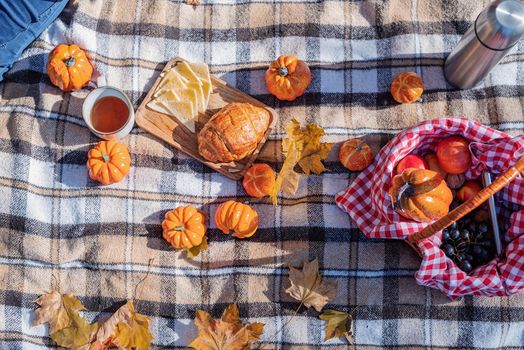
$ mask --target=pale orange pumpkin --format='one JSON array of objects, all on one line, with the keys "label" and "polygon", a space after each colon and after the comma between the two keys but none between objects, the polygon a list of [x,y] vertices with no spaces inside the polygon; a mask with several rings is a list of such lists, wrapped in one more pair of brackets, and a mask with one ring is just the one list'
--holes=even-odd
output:
[{"label": "pale orange pumpkin", "polygon": [[244,176],[243,181],[243,186],[247,194],[253,197],[257,198],[261,198],[265,196],[269,195],[275,184],[275,171],[267,164],[261,163],[259,164],[255,164],[248,169]]},{"label": "pale orange pumpkin", "polygon": [[230,200],[221,204],[217,209],[214,216],[216,225],[224,234],[228,234],[232,231],[234,232],[232,236],[240,238],[247,238],[252,236],[258,228],[258,221],[259,223],[258,213],[252,208],[249,205]]},{"label": "pale orange pumpkin", "polygon": [[112,140],[108,141],[101,141],[88,152],[88,157],[87,166],[90,178],[105,185],[115,183],[120,181],[129,173],[131,161],[131,158],[127,148],[124,144]]},{"label": "pale orange pumpkin", "polygon": [[364,169],[372,163],[373,157],[373,151],[366,143],[361,140],[357,139],[351,139],[344,142],[340,148],[339,153],[339,159],[342,165],[348,169],[352,171],[360,171]]},{"label": "pale orange pumpkin", "polygon": [[421,96],[423,92],[423,84],[422,80],[420,76],[413,72],[403,72],[396,76],[392,82],[390,90],[391,94],[395,100],[400,103],[410,103],[418,100]]},{"label": "pale orange pumpkin", "polygon": [[188,250],[194,247],[201,245],[207,229],[205,223],[206,219],[205,215],[192,206],[180,206],[166,213],[164,221],[162,222],[163,238],[175,248]]},{"label": "pale orange pumpkin", "polygon": [[46,66],[46,70],[53,85],[57,86],[65,92],[79,89],[85,86],[91,79],[93,72],[93,68],[87,57],[85,52],[76,45],[72,45],[60,44],[53,49],[49,55],[48,62]]},{"label": "pale orange pumpkin", "polygon": [[389,192],[394,208],[398,213],[406,218],[421,222],[426,222],[438,219],[445,215],[449,212],[449,207],[453,199],[453,195],[442,176],[433,171],[424,169],[408,168],[402,174],[396,175],[393,179]]},{"label": "pale orange pumpkin", "polygon": [[282,55],[270,65],[265,74],[266,87],[271,94],[282,100],[292,101],[303,94],[311,82],[311,73],[309,68],[305,62],[294,56],[288,56]]}]

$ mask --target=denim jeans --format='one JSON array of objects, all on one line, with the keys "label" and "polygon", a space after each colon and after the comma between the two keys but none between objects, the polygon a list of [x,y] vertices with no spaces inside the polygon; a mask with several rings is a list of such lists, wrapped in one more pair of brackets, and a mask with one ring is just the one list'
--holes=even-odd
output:
[{"label": "denim jeans", "polygon": [[0,81],[2,81],[4,73],[8,70],[29,44],[38,37],[51,22],[55,20],[67,4],[68,0],[0,0]]}]

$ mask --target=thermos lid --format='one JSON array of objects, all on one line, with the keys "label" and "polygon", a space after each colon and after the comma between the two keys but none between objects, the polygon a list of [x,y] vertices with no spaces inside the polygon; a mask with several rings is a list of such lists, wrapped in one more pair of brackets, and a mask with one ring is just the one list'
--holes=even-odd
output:
[{"label": "thermos lid", "polygon": [[475,28],[478,39],[487,47],[494,50],[505,50],[516,44],[524,33],[524,3],[518,0],[497,0],[488,6],[478,17],[475,23]]}]

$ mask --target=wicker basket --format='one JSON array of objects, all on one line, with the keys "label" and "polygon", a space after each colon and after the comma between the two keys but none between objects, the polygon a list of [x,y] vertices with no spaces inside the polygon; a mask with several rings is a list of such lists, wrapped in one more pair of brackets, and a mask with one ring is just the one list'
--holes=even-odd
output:
[{"label": "wicker basket", "polygon": [[516,164],[508,169],[505,173],[500,176],[490,185],[479,192],[471,199],[463,203],[443,217],[429,225],[422,230],[409,236],[405,241],[421,256],[423,256],[417,244],[422,240],[430,237],[436,233],[448,227],[477,208],[489,199],[493,195],[498,192],[517,177],[524,169],[524,157],[521,157]]},{"label": "wicker basket", "polygon": [[[465,295],[482,295],[486,296],[511,295],[524,290],[524,197],[524,179],[517,177],[524,167],[524,135],[514,137],[471,120],[464,118],[446,117],[423,122],[396,135],[378,152],[373,163],[356,177],[347,189],[338,193],[335,199],[337,205],[351,216],[352,220],[365,236],[371,239],[404,239],[422,258],[419,268],[414,277],[418,284],[438,289],[451,298],[455,298]],[[385,189],[390,187],[397,163],[409,154],[421,155],[429,151],[434,152],[440,140],[451,135],[461,135],[469,141],[472,154],[472,165],[465,175],[469,179],[478,178],[486,169],[497,177],[493,183],[479,192],[476,196],[450,212],[444,217],[430,224],[418,222],[404,218],[394,210]],[[498,213],[505,226],[503,236],[506,246],[502,255],[475,269],[469,274],[461,270],[441,249],[441,231],[479,206],[498,191],[497,197],[504,202]]]}]

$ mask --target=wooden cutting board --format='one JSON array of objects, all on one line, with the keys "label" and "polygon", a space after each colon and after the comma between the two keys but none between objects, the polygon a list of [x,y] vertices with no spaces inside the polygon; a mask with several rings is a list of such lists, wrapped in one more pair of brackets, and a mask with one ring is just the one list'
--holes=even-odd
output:
[{"label": "wooden cutting board", "polygon": [[[236,180],[241,179],[246,171],[254,162],[272,130],[273,124],[276,118],[276,111],[250,96],[235,88],[215,76],[211,75],[213,89],[206,113],[199,113],[196,125],[196,133],[192,132],[174,118],[168,115],[151,110],[146,105],[150,101],[155,90],[161,79],[160,74],[136,112],[136,122],[139,127],[153,135],[159,138],[183,152],[198,160],[209,167],[230,178]],[[238,161],[234,161],[227,163],[213,163],[201,157],[198,151],[197,134],[207,121],[224,106],[232,102],[247,102],[259,107],[265,108],[270,114],[270,122],[269,127],[252,155]],[[167,63],[163,71],[168,70],[179,61],[183,61],[182,58],[176,57]]]}]

